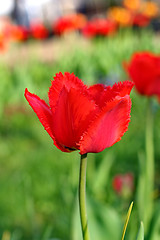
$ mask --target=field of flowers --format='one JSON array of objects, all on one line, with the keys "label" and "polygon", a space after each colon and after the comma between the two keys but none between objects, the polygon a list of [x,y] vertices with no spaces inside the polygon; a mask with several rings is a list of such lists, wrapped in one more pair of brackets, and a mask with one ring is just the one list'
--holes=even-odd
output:
[{"label": "field of flowers", "polygon": [[[79,217],[78,202],[79,156],[77,151],[68,154],[61,151],[54,146],[52,140],[43,128],[24,97],[25,88],[48,102],[47,93],[54,75],[59,72],[68,72],[73,73],[87,85],[99,83],[112,85],[116,82],[131,79],[126,70],[126,64],[129,63],[134,53],[147,51],[156,54],[160,54],[160,39],[159,34],[154,32],[150,29],[122,28],[114,35],[109,37],[85,38],[77,33],[73,33],[41,42],[29,41],[24,44],[18,43],[11,47],[11,51],[1,54],[0,59],[0,77],[1,81],[0,94],[0,204],[0,240],[19,240],[23,239],[44,240],[51,239],[82,240]],[[128,129],[121,141],[97,154],[88,153],[87,180],[87,207],[91,239],[117,240],[121,238],[124,223],[129,206],[132,200],[134,204],[126,234],[126,240],[136,239],[141,220],[144,222],[145,240],[158,240],[160,236],[160,184],[160,150],[159,146],[160,140],[160,110],[157,95],[150,99],[146,94],[140,95],[134,87],[130,95],[132,100],[131,119]],[[147,161],[148,154],[152,154],[152,131],[148,130],[147,125],[148,119],[147,114],[149,99],[151,106],[150,119],[153,123],[153,138],[154,158],[152,162]],[[160,86],[158,82],[157,93]]]}]

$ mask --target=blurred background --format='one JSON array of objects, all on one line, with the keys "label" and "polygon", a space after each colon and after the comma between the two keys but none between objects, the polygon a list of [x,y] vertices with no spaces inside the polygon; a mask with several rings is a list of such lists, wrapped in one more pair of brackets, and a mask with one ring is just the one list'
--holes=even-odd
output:
[{"label": "blurred background", "polygon": [[[73,72],[87,84],[103,83],[112,85],[116,82],[128,79],[123,67],[124,61],[128,61],[135,51],[151,51],[160,55],[160,0],[154,1],[126,0],[122,1],[114,0],[67,0],[6,0],[0,2],[0,240],[26,240],[30,239],[37,240],[81,240],[80,225],[78,207],[78,194],[79,156],[78,152],[67,154],[60,151],[54,146],[49,136],[43,129],[34,113],[24,98],[24,92],[26,88],[48,102],[47,93],[54,75],[58,72]],[[126,239],[130,240],[135,239],[142,218],[139,206],[139,182],[142,178],[141,171],[141,160],[145,155],[145,134],[146,98],[139,95],[133,90],[131,95],[132,103],[131,121],[128,130],[120,142],[98,154],[88,154],[87,183],[87,197],[89,225],[92,239],[116,240],[121,239],[122,229],[130,202],[134,200],[134,206],[127,232]],[[145,240],[160,240],[160,150],[159,146],[160,140],[160,111],[158,101],[153,99],[154,113],[155,178],[153,195],[154,203],[154,208],[149,226],[145,231]]]}]

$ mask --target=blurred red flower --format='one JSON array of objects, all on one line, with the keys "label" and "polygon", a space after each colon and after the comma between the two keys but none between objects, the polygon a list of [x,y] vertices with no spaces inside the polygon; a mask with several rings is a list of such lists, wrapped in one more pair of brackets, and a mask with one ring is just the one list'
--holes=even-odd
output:
[{"label": "blurred red flower", "polygon": [[122,195],[128,196],[133,191],[134,185],[134,177],[132,173],[128,173],[123,175],[119,174],[117,175],[113,178],[112,185],[114,190],[117,194]]},{"label": "blurred red flower", "polygon": [[12,39],[18,41],[23,41],[27,40],[29,36],[29,32],[26,27],[23,26],[13,25],[10,27],[11,37]]},{"label": "blurred red flower", "polygon": [[140,94],[149,96],[156,95],[160,98],[160,56],[157,55],[157,56],[152,53],[148,52],[140,52],[133,54],[133,55],[129,63],[124,63],[125,70],[127,71],[131,79],[135,84],[135,86],[137,90]]},{"label": "blurred red flower", "polygon": [[0,21],[0,52],[4,52],[3,53],[8,50],[8,48],[10,43],[11,37],[11,33],[10,28],[11,30],[11,24],[8,19],[4,18],[5,19],[1,18]]},{"label": "blurred red flower", "polygon": [[117,25],[114,21],[107,19],[95,18],[97,19],[94,19],[90,21],[88,21],[88,22],[84,28],[82,30],[82,34],[87,37],[102,36],[104,36],[112,34],[116,31],[117,27]]},{"label": "blurred red flower", "polygon": [[7,50],[8,44],[8,43],[4,37],[0,34],[0,53],[5,52]]},{"label": "blurred red flower", "polygon": [[3,53],[8,50],[8,46],[10,41],[10,35],[8,35],[6,31],[4,30],[6,29],[0,29],[0,52],[2,53],[3,51]]},{"label": "blurred red flower", "polygon": [[134,26],[143,27],[148,26],[150,22],[150,18],[147,16],[141,13],[134,13],[132,16],[132,23]]},{"label": "blurred red flower", "polygon": [[41,23],[33,23],[35,24],[31,24],[30,31],[33,38],[38,39],[44,39],[48,37],[49,33],[47,28]]},{"label": "blurred red flower", "polygon": [[60,18],[54,23],[53,28],[54,33],[59,34],[59,35],[64,34],[64,33],[73,31],[82,29],[85,25],[87,20],[86,19],[85,15],[81,14],[71,14],[73,15],[68,15]]},{"label": "blurred red flower", "polygon": [[60,72],[55,76],[49,91],[49,106],[45,101],[40,99],[37,95],[30,93],[26,88],[25,96],[30,105],[34,110],[45,129],[53,140],[55,146],[64,152],[68,152],[76,150],[80,150],[80,154],[84,154],[90,152],[99,152],[119,141],[123,135],[127,130],[130,119],[131,102],[129,94],[133,86],[133,83],[129,81],[122,82],[114,84],[113,87],[98,84],[88,87],[79,79],[74,74],[64,73],[64,75]]}]

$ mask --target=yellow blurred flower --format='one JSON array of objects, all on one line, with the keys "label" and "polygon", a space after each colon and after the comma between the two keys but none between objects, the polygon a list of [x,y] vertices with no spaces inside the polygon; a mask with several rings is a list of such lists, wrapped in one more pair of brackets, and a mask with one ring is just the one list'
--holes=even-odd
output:
[{"label": "yellow blurred flower", "polygon": [[143,2],[141,5],[141,13],[142,13],[148,17],[151,18],[157,16],[159,12],[159,9],[157,4],[153,2]]},{"label": "yellow blurred flower", "polygon": [[140,9],[141,1],[142,0],[123,0],[123,5],[130,10],[135,11],[139,10]]},{"label": "yellow blurred flower", "polygon": [[109,9],[108,12],[108,17],[116,22],[120,25],[122,26],[126,26],[131,25],[132,21],[132,17],[130,12],[129,10],[122,7],[113,7]]}]

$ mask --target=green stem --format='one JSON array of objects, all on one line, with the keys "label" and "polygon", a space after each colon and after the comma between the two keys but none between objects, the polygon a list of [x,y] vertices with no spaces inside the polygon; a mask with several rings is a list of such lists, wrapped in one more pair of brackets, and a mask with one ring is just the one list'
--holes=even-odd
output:
[{"label": "green stem", "polygon": [[146,204],[144,205],[148,208],[146,209],[145,210],[144,223],[145,229],[147,229],[151,219],[153,207],[153,198],[154,180],[154,151],[153,132],[153,115],[151,103],[151,99],[149,99],[148,102],[147,110],[146,123],[146,160],[145,173],[146,181],[145,179],[146,189],[146,194],[145,198]]},{"label": "green stem", "polygon": [[87,219],[86,202],[86,177],[87,159],[87,154],[83,154],[85,155],[81,155],[80,169],[79,182],[79,202],[80,212],[81,224],[82,230],[83,240],[89,240],[89,236],[88,223]]}]

